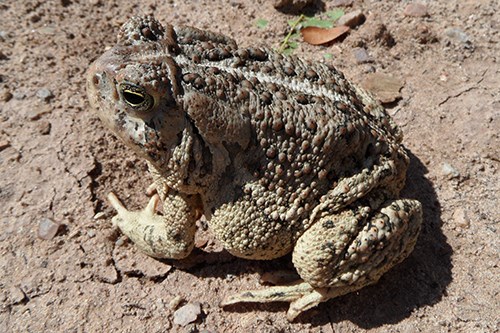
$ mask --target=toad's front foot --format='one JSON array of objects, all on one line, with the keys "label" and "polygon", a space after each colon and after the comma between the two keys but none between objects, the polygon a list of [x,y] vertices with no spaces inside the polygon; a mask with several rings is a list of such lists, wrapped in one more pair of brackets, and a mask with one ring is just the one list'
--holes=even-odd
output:
[{"label": "toad's front foot", "polygon": [[259,303],[276,302],[290,302],[290,306],[287,315],[287,320],[292,321],[303,312],[316,306],[320,303],[328,300],[351,292],[361,288],[356,285],[348,285],[331,288],[314,288],[308,283],[301,280],[286,286],[276,286],[261,290],[247,291],[234,295],[228,297],[223,300],[220,305],[225,306],[243,302],[255,302]]},{"label": "toad's front foot", "polygon": [[[147,206],[141,211],[131,211],[127,210],[114,193],[110,193],[108,196],[109,203],[117,210],[117,215],[112,219],[113,225],[117,226],[128,237],[144,252],[149,255],[156,258],[164,258],[181,259],[186,257],[192,251],[195,230],[194,221],[192,217],[181,209],[176,209],[175,214],[171,214],[170,210],[163,215],[158,214],[156,209],[160,199],[158,194],[154,194],[151,198]],[[180,201],[173,198],[171,198],[175,201]]]}]

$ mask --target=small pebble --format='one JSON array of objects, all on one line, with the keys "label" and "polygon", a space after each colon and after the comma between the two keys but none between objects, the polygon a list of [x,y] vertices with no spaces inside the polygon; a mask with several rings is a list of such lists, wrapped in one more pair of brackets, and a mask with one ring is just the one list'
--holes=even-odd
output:
[{"label": "small pebble", "polygon": [[353,28],[361,24],[365,21],[365,17],[364,12],[363,14],[361,10],[355,10],[344,15],[337,21],[337,25],[340,26],[344,25]]},{"label": "small pebble", "polygon": [[367,76],[362,85],[367,90],[373,93],[376,97],[381,103],[391,103],[402,97],[401,96],[400,91],[404,84],[403,81],[392,76],[386,74],[378,73],[371,73],[367,75]]},{"label": "small pebble", "polygon": [[55,35],[58,31],[58,29],[54,26],[44,26],[40,28],[37,31],[42,34],[51,35]]},{"label": "small pebble", "polygon": [[236,8],[241,9],[244,7],[242,3],[240,1],[232,0],[230,2],[230,4],[231,6]]},{"label": "small pebble", "polygon": [[120,276],[115,266],[113,265],[111,259],[110,261],[97,263],[94,266],[94,272],[99,280],[106,283],[114,284],[118,282],[120,278]]},{"label": "small pebble", "polygon": [[81,230],[79,229],[77,229],[73,231],[68,235],[68,239],[73,239],[71,238],[79,237],[81,234]]},{"label": "small pebble", "polygon": [[421,17],[428,16],[428,12],[427,7],[425,4],[419,3],[410,3],[405,7],[404,11],[404,15],[406,16],[417,17]]},{"label": "small pebble", "polygon": [[93,218],[95,220],[104,219],[106,217],[106,213],[104,212],[99,212],[95,214]]},{"label": "small pebble", "polygon": [[457,178],[461,175],[460,174],[457,169],[456,169],[450,164],[446,162],[445,161],[442,165],[442,169],[443,175],[449,179],[456,178]]},{"label": "small pebble", "polygon": [[354,55],[356,62],[356,63],[360,64],[373,62],[373,60],[372,58],[368,53],[366,49],[359,47],[353,50]]},{"label": "small pebble", "polygon": [[183,326],[185,326],[197,320],[198,317],[201,313],[201,305],[198,303],[188,303],[180,308],[174,312],[174,317],[173,322],[178,325]]},{"label": "small pebble", "polygon": [[30,16],[29,17],[29,18],[32,23],[36,23],[41,20],[40,14],[39,16],[37,13],[35,13]]},{"label": "small pebble", "polygon": [[334,0],[330,2],[333,7],[337,7],[344,6],[344,7],[351,6],[353,4],[353,0]]},{"label": "small pebble", "polygon": [[470,219],[467,213],[464,208],[461,207],[456,209],[453,213],[453,220],[457,226],[458,226],[465,229],[469,228],[470,224]]},{"label": "small pebble", "polygon": [[168,307],[173,310],[177,309],[178,307],[184,300],[181,296],[177,295],[169,302]]},{"label": "small pebble", "polygon": [[60,226],[59,224],[48,218],[42,218],[39,223],[38,232],[38,237],[45,240],[50,240],[54,238]]},{"label": "small pebble", "polygon": [[8,33],[5,31],[1,30],[0,33],[0,42],[5,42],[3,41],[7,40],[8,36]]},{"label": "small pebble", "polygon": [[9,90],[5,89],[3,89],[0,93],[0,101],[7,102],[12,99],[13,95],[12,94]]},{"label": "small pebble", "polygon": [[273,3],[273,7],[277,9],[294,12],[297,12],[301,10],[308,5],[313,3],[315,1],[313,0],[274,0]]},{"label": "small pebble", "polygon": [[51,123],[47,121],[41,121],[37,124],[38,132],[43,135],[47,135],[50,134],[51,128]]},{"label": "small pebble", "polygon": [[14,286],[9,289],[8,298],[10,302],[10,304],[18,304],[25,300],[26,296],[22,289],[18,287]]},{"label": "small pebble", "polygon": [[10,147],[10,142],[7,140],[0,140],[0,151],[1,151],[9,147]]},{"label": "small pebble", "polygon": [[24,92],[14,91],[13,94],[14,99],[18,100],[22,100],[26,98],[26,94]]},{"label": "small pebble", "polygon": [[49,89],[45,88],[41,88],[43,89],[39,89],[36,94],[37,96],[37,97],[46,102],[49,102],[54,96],[52,92]]},{"label": "small pebble", "polygon": [[471,41],[468,35],[460,29],[456,28],[448,28],[445,32],[445,33],[448,37],[460,42],[465,43],[470,43]]},{"label": "small pebble", "polygon": [[115,245],[118,247],[120,247],[124,245],[127,239],[127,237],[125,236],[123,237],[121,237],[116,240]]}]

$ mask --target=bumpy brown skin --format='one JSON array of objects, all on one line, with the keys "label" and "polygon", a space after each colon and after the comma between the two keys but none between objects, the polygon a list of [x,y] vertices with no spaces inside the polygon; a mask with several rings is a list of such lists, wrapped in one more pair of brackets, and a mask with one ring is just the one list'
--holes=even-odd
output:
[{"label": "bumpy brown skin", "polygon": [[288,314],[289,319],[325,300],[356,290],[376,282],[382,274],[406,257],[413,249],[421,224],[421,205],[418,201],[397,199],[405,180],[408,158],[401,144],[402,135],[385,111],[373,98],[347,81],[341,72],[322,64],[312,64],[294,57],[286,57],[261,48],[240,48],[228,37],[188,27],[161,26],[153,17],[132,18],[122,27],[116,45],[94,62],[88,73],[88,96],[103,122],[149,163],[159,196],[164,206],[164,215],[155,214],[157,195],[143,212],[128,212],[113,194],[109,197],[118,214],[113,220],[143,251],[155,257],[182,258],[188,255],[193,247],[196,219],[204,213],[214,234],[234,256],[252,259],[275,259],[293,250],[293,262],[304,282],[291,286],[244,293],[225,299],[223,305],[244,301],[293,301]]}]

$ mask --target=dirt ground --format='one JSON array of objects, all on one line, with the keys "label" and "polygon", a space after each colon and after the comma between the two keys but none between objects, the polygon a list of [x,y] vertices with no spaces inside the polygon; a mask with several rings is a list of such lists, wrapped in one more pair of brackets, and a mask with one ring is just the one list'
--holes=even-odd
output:
[{"label": "dirt ground", "polygon": [[[0,208],[0,332],[408,332],[494,332],[500,330],[499,210],[500,110],[500,17],[497,0],[427,1],[428,15],[420,18],[403,15],[409,1],[355,1],[345,12],[361,9],[367,20],[342,40],[326,46],[311,46],[301,43],[295,53],[303,58],[331,62],[354,81],[362,84],[370,72],[389,74],[403,81],[400,99],[387,107],[403,130],[412,161],[404,196],[420,199],[424,206],[424,226],[413,255],[383,277],[378,284],[328,302],[300,316],[295,324],[285,321],[286,304],[245,304],[222,310],[217,303],[225,296],[242,290],[259,288],[262,274],[292,268],[289,256],[272,262],[252,262],[231,257],[205,232],[200,232],[194,254],[181,262],[154,260],[143,255],[111,226],[112,211],[104,196],[114,189],[131,209],[142,207],[148,200],[144,190],[151,181],[145,165],[108,132],[90,110],[85,93],[85,74],[88,64],[114,43],[120,24],[134,14],[153,14],[163,22],[192,25],[230,35],[241,45],[265,45],[277,48],[287,31],[287,21],[296,17],[275,10],[270,1],[103,1],[99,0],[17,1],[0,1]],[[177,310],[187,303],[201,311],[194,322],[180,325]],[[359,46],[366,50],[372,61],[357,63],[354,51]],[[55,235],[38,230],[53,223],[60,224]],[[267,19],[270,25],[262,29],[256,26],[256,19]],[[325,11],[333,8],[332,2],[323,1]]]}]

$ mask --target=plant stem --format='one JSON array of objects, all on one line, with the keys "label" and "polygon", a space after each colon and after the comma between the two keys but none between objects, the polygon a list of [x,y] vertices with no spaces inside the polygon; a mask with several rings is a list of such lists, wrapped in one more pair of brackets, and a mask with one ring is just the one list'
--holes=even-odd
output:
[{"label": "plant stem", "polygon": [[279,53],[282,53],[284,50],[289,41],[290,38],[295,31],[295,30],[298,25],[304,18],[304,14],[301,14],[299,18],[291,25],[291,28],[289,32],[283,41],[278,50]]}]

